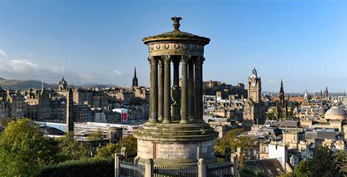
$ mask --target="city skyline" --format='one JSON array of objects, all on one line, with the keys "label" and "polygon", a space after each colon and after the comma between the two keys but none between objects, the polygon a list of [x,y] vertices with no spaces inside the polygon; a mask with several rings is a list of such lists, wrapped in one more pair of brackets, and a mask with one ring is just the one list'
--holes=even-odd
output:
[{"label": "city skyline", "polygon": [[[327,85],[330,92],[343,92],[347,86],[347,70],[342,66],[346,66],[347,58],[345,51],[347,47],[347,26],[343,17],[347,15],[347,2],[333,1],[314,1],[310,3],[294,1],[277,2],[257,1],[227,1],[223,3],[211,3],[207,1],[181,1],[186,7],[177,8],[182,4],[169,1],[163,3],[156,1],[135,1],[139,3],[120,1],[116,2],[102,1],[73,2],[69,1],[28,1],[0,1],[0,61],[0,77],[25,80],[30,79],[43,80],[49,83],[56,83],[63,76],[72,84],[90,83],[107,84],[113,84],[123,86],[130,86],[134,67],[136,66],[140,85],[149,85],[148,62],[146,57],[147,49],[141,39],[149,34],[154,34],[166,32],[172,30],[171,23],[168,18],[175,15],[183,17],[181,29],[201,35],[211,37],[211,44],[204,49],[208,64],[204,69],[204,80],[218,80],[235,85],[240,82],[246,84],[254,65],[262,79],[263,91],[278,91],[281,79],[283,79],[285,92],[302,92],[307,89],[311,92],[324,90]],[[212,13],[204,13],[207,9]]]}]

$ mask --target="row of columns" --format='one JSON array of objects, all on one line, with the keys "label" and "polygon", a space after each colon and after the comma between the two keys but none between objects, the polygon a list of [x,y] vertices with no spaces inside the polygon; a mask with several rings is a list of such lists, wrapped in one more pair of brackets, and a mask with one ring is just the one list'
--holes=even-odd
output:
[{"label": "row of columns", "polygon": [[[153,57],[149,58],[151,68],[150,75],[150,118],[149,122],[156,123],[160,122],[165,123],[170,123],[174,120],[179,120],[180,123],[198,122],[202,120],[202,113],[203,109],[202,96],[203,74],[202,70],[204,57],[180,56],[169,56]],[[179,67],[181,63],[181,88],[179,85]],[[171,87],[171,63],[173,66],[173,84]]]}]

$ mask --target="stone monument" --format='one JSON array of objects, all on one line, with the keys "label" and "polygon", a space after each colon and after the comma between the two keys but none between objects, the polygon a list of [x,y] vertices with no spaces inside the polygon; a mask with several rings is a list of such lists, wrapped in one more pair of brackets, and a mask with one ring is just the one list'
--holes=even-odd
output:
[{"label": "stone monument", "polygon": [[[203,37],[180,31],[180,17],[172,17],[174,30],[170,32],[143,38],[143,42],[147,45],[149,50],[150,76],[150,103],[149,120],[134,134],[137,139],[138,145],[138,152],[135,160],[140,164],[144,164],[149,159],[153,159],[155,164],[159,166],[192,166],[197,164],[198,159],[202,158],[207,162],[216,162],[214,147],[214,141],[218,134],[203,120],[203,103],[202,98],[203,76],[204,46],[210,42],[209,38]],[[170,71],[173,67],[173,72]],[[173,82],[171,85],[171,78]]]}]

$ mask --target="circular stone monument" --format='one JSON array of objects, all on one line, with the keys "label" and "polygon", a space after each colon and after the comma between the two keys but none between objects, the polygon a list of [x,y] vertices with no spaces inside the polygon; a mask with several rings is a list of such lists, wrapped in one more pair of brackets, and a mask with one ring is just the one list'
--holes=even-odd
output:
[{"label": "circular stone monument", "polygon": [[[144,164],[149,159],[153,159],[156,166],[192,166],[197,164],[198,159],[202,158],[207,162],[215,162],[214,143],[217,134],[203,119],[203,100],[202,102],[203,76],[204,46],[210,42],[209,38],[203,37],[180,31],[180,17],[173,17],[173,31],[154,36],[147,37],[143,39],[144,43],[148,46],[149,50],[150,74],[150,89],[149,120],[134,134],[137,139],[138,145],[138,152],[135,160],[140,164]],[[174,82],[171,84],[171,77]],[[173,67],[173,72],[170,71]]]}]

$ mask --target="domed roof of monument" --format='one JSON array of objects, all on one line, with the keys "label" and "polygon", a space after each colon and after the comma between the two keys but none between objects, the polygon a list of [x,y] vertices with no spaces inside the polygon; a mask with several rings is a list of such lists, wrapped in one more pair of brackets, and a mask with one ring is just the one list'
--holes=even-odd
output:
[{"label": "domed roof of monument", "polygon": [[210,41],[210,39],[202,36],[195,35],[190,33],[184,32],[179,30],[180,25],[179,21],[183,18],[179,17],[172,17],[174,30],[168,32],[153,36],[151,36],[143,38],[143,42],[146,44],[151,42],[164,41],[186,41],[190,41],[204,44],[205,45],[209,43]]},{"label": "domed roof of monument", "polygon": [[328,110],[325,114],[325,119],[339,120],[343,120],[347,118],[347,113],[343,109],[336,106],[334,106]]}]

